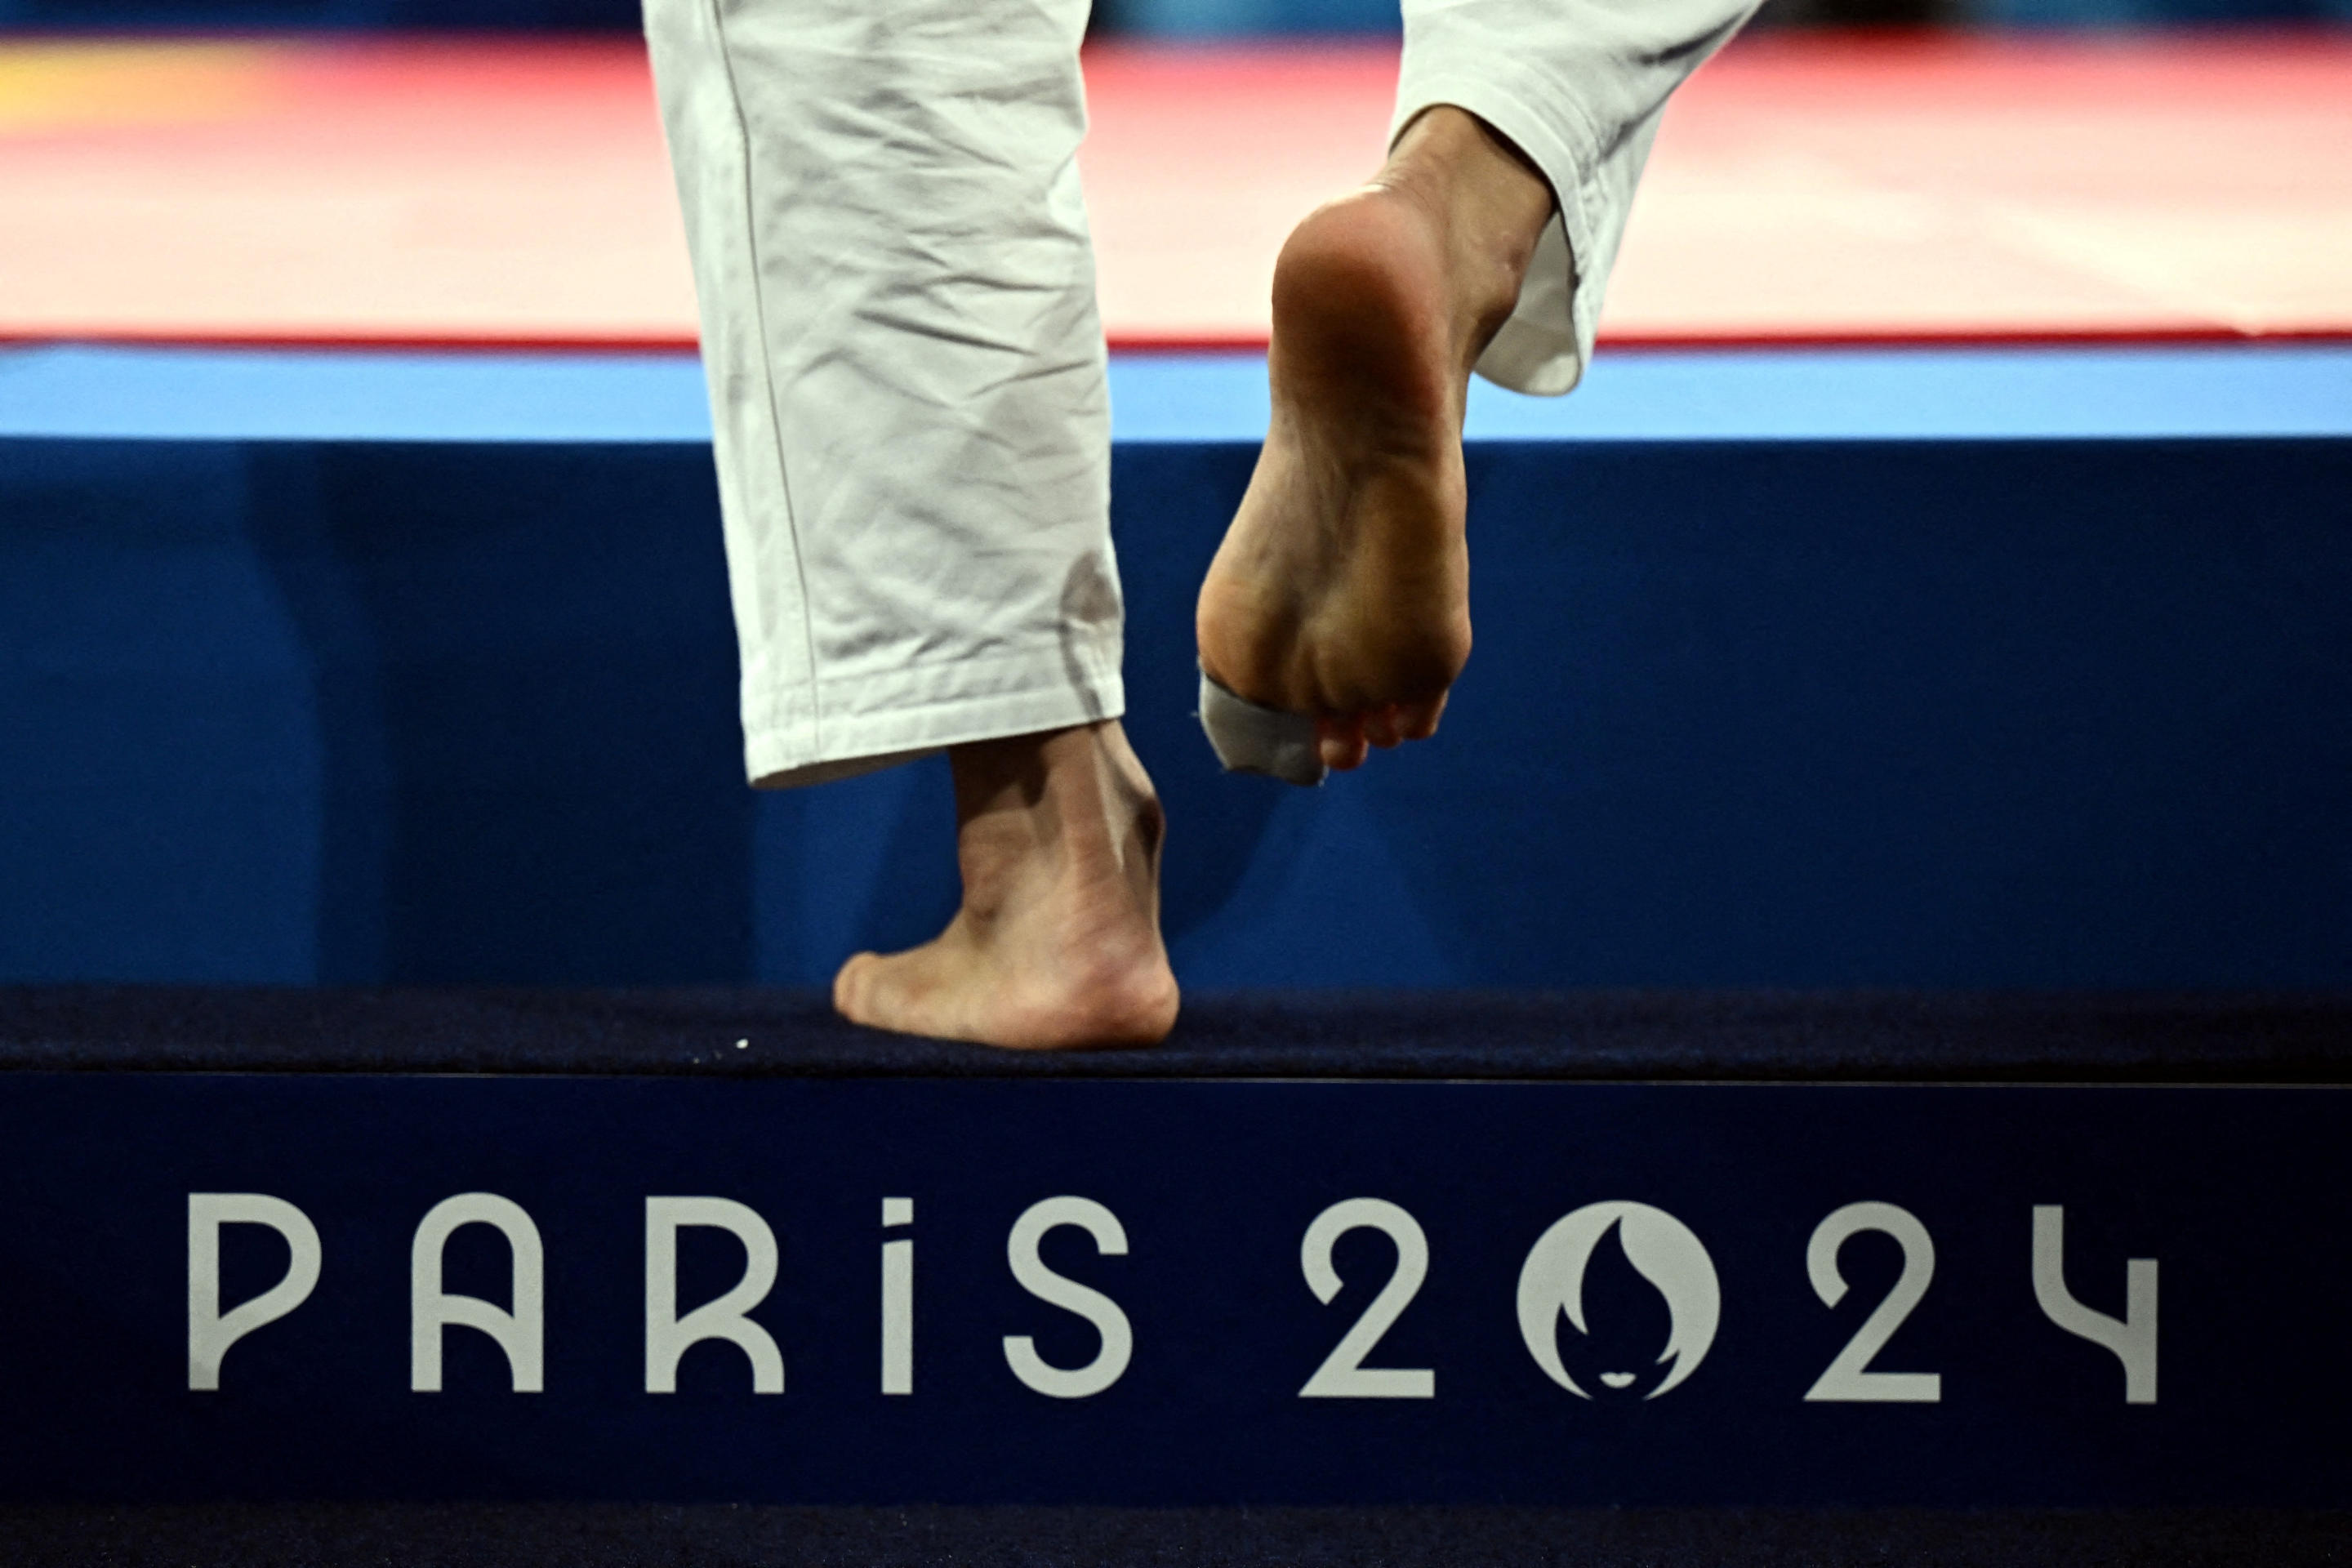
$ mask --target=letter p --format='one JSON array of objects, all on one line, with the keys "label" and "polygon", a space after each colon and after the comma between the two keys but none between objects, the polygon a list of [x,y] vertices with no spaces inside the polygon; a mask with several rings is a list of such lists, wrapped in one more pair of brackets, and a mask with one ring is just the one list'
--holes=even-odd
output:
[{"label": "letter p", "polygon": [[[306,1300],[319,1279],[322,1250],[316,1229],[301,1210],[282,1199],[260,1194],[188,1194],[188,1385],[191,1390],[218,1390],[222,1358],[231,1344],[255,1330],[285,1316]],[[224,1313],[219,1310],[219,1231],[225,1224],[261,1224],[275,1230],[288,1242],[290,1257],[286,1275],[268,1289]]]}]

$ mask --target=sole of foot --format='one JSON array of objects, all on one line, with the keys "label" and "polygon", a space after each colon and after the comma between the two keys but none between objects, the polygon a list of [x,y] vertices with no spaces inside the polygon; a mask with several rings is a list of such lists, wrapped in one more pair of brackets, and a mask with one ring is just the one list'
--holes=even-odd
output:
[{"label": "sole of foot", "polygon": [[1158,925],[1159,868],[1165,819],[1148,777],[1116,721],[952,748],[963,902],[945,931],[929,943],[896,954],[858,953],[845,962],[834,982],[835,1008],[852,1022],[878,1029],[1021,1049],[1066,1049],[1149,1046],[1165,1037],[1176,1020],[1180,997]]},{"label": "sole of foot", "polygon": [[1377,182],[1318,208],[1294,231],[1276,262],[1269,365],[1273,413],[1259,463],[1201,590],[1195,625],[1202,669],[1235,694],[1259,705],[1315,717],[1323,763],[1340,771],[1361,765],[1370,749],[1432,736],[1472,647],[1461,424],[1470,367],[1510,312],[1536,240],[1552,213],[1550,189],[1507,143],[1460,110],[1436,109],[1413,122]]}]

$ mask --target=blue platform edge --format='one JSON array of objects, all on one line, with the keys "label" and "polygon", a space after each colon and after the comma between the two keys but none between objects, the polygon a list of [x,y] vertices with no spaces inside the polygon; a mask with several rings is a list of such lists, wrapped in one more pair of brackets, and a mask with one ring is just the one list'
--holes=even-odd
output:
[{"label": "blue platform edge", "polygon": [[[2333,437],[2352,435],[2352,343],[2168,347],[1638,351],[1602,354],[1575,396],[1526,398],[1478,380],[1471,389],[1465,435],[1473,441],[2056,439]],[[711,438],[698,358],[677,353],[470,353],[191,349],[56,344],[0,350],[0,437],[82,439],[698,443]],[[1118,353],[1110,360],[1115,441],[1125,443],[1255,443],[1268,417],[1264,357],[1257,353]]]},{"label": "blue platform edge", "polygon": [[[1265,379],[1250,355],[1116,359],[1112,510],[1127,613],[1127,726],[1174,824],[1161,913],[1187,986],[2302,988],[2352,986],[2352,348],[2227,348],[1603,355],[1588,390],[1563,401],[1477,392],[1465,475],[1477,539],[1477,654],[1438,739],[1312,792],[1219,775],[1194,719],[1193,595],[1254,463]],[[696,364],[687,356],[233,353],[57,347],[0,351],[0,982],[454,985],[824,984],[848,952],[920,942],[955,908],[949,783],[940,760],[817,789],[758,795],[744,788],[721,529]]]}]

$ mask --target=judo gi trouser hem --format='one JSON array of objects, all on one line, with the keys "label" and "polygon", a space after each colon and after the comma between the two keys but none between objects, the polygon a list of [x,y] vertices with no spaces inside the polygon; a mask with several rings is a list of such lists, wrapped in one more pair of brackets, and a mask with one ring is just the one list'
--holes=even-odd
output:
[{"label": "judo gi trouser hem", "polygon": [[791,693],[780,704],[786,716],[768,724],[746,723],[746,763],[755,787],[770,789],[794,787],[862,774],[967,742],[1055,731],[1119,718],[1125,710],[1118,641],[1106,638],[1099,647],[1070,644],[987,658],[962,658],[950,663],[919,666],[888,677],[865,676],[825,682]]},{"label": "judo gi trouser hem", "polygon": [[1531,295],[1566,302],[1566,306],[1516,310],[1477,362],[1476,373],[1511,390],[1536,395],[1560,395],[1578,384],[1589,362],[1599,316],[1603,278],[1583,276],[1580,259],[1612,249],[1624,215],[1611,212],[1588,172],[1590,166],[1560,132],[1561,110],[1541,114],[1490,77],[1412,69],[1409,61],[1400,91],[1391,140],[1428,109],[1449,105],[1473,114],[1516,145],[1531,161],[1551,186],[1559,207],[1532,258],[1523,303],[1532,305]]},{"label": "judo gi trouser hem", "polygon": [[1475,369],[1487,379],[1521,393],[1559,395],[1575,387],[1590,360],[1604,294],[1647,158],[1673,89],[1736,32],[1755,0],[1643,0],[1643,4],[1534,5],[1530,0],[1403,0],[1404,42],[1391,144],[1415,116],[1434,106],[1450,104],[1479,118],[1519,148],[1551,185],[1558,211],[1538,239],[1513,312],[1482,355]]}]

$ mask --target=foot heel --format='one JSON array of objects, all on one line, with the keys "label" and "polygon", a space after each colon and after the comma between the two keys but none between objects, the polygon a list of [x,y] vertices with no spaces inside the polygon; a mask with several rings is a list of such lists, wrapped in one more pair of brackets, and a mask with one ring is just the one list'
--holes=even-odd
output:
[{"label": "foot heel", "polygon": [[1199,697],[1199,717],[1207,739],[1225,771],[1260,773],[1304,787],[1322,784],[1328,773],[1321,760],[1314,719],[1262,706],[1240,698],[1202,671]]}]

